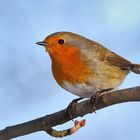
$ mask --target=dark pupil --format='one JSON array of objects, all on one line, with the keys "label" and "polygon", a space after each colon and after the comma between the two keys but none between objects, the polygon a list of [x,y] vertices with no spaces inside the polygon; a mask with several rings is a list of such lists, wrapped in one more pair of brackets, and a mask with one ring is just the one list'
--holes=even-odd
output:
[{"label": "dark pupil", "polygon": [[59,45],[60,44],[63,44],[65,42],[63,41],[65,40],[62,39],[58,40]]}]

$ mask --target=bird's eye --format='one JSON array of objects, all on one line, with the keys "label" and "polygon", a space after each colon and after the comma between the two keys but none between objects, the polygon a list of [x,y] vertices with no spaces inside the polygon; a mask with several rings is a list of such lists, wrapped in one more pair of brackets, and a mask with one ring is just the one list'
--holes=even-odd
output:
[{"label": "bird's eye", "polygon": [[64,44],[65,40],[64,42],[64,39],[59,39],[58,42],[60,44]]}]

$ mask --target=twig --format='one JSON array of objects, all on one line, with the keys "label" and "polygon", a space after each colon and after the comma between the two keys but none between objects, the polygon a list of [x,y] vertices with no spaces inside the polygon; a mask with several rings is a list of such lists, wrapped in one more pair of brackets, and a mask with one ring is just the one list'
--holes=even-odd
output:
[{"label": "twig", "polygon": [[[68,112],[65,109],[58,112],[48,115],[45,116],[28,122],[12,126],[10,126],[0,131],[0,140],[9,140],[9,139],[28,134],[39,131],[47,131],[45,130],[50,129],[53,127],[57,125],[63,124],[71,120],[71,119]],[[136,86],[138,87],[134,87],[126,89],[114,91],[107,93],[104,94],[99,97],[96,103],[96,110],[102,109],[102,108],[116,104],[125,102],[136,101],[140,101],[140,86]],[[71,112],[74,119],[75,118],[81,116],[81,117],[85,115],[86,114],[91,113],[94,111],[95,111],[92,104],[91,104],[88,99],[77,104],[76,107],[72,108]]]}]

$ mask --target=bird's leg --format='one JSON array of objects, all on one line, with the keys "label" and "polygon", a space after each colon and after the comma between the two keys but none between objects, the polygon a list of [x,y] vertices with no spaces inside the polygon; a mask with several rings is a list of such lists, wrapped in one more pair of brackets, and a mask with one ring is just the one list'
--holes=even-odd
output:
[{"label": "bird's leg", "polygon": [[96,106],[98,98],[99,97],[101,93],[99,91],[97,92],[93,95],[91,97],[89,100],[89,103],[92,103],[94,110],[95,114],[96,112],[95,113],[96,109]]},{"label": "bird's leg", "polygon": [[72,111],[71,113],[71,111],[73,107],[76,107],[77,102],[82,99],[84,99],[80,97],[80,98],[75,99],[70,103],[66,109],[66,113],[67,111],[69,115],[71,120],[73,121]]},{"label": "bird's leg", "polygon": [[102,93],[107,92],[113,90],[112,88],[108,88],[110,89],[106,89],[99,91],[98,91],[92,96],[91,97],[89,101],[89,103],[92,103],[94,110],[94,111],[96,114],[95,109],[96,111],[97,102],[99,97]]}]

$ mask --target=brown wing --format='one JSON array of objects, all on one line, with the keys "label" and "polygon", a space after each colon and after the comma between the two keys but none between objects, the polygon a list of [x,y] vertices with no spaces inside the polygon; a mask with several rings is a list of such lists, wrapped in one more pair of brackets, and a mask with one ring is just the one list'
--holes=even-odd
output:
[{"label": "brown wing", "polygon": [[131,70],[132,68],[132,63],[120,56],[113,52],[112,52],[105,47],[100,44],[96,42],[93,42],[92,40],[92,45],[94,46],[93,48],[94,54],[98,60],[107,62],[108,63],[111,65],[117,66],[121,68],[122,69],[127,70]]},{"label": "brown wing", "polygon": [[132,66],[132,63],[120,56],[113,52],[111,52],[111,54],[110,52],[108,56],[107,54],[106,60],[112,65],[114,65],[119,67],[122,68],[120,69],[131,70]]}]

